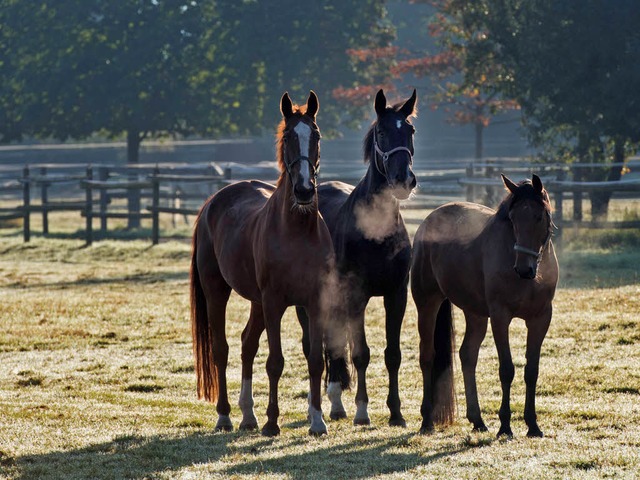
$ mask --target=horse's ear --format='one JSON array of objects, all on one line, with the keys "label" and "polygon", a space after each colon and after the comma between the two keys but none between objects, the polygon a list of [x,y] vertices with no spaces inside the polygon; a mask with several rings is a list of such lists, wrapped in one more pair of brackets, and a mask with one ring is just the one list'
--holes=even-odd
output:
[{"label": "horse's ear", "polygon": [[314,91],[311,90],[307,101],[307,105],[306,114],[310,117],[315,121],[315,117],[319,109],[319,103],[318,98]]},{"label": "horse's ear", "polygon": [[503,174],[501,174],[502,179],[506,187],[510,192],[515,194],[515,193],[517,189],[518,188],[516,184]]},{"label": "horse's ear", "polygon": [[383,114],[386,110],[387,105],[387,101],[382,88],[377,93],[375,98],[374,107],[377,115],[379,116]]},{"label": "horse's ear", "polygon": [[532,174],[532,183],[534,188],[537,193],[541,194],[543,190],[543,185],[541,180],[536,174]]},{"label": "horse's ear", "polygon": [[285,92],[281,98],[281,102],[280,109],[283,116],[286,119],[290,118],[293,114],[293,105],[291,100],[288,94],[288,92]]},{"label": "horse's ear", "polygon": [[399,110],[405,117],[409,117],[414,114],[415,110],[416,102],[417,98],[416,89],[414,89],[412,94],[410,98],[405,102]]}]

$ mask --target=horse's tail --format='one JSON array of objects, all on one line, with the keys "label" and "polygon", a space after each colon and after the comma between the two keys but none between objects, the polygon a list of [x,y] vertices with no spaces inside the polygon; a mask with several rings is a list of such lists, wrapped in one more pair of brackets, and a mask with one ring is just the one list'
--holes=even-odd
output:
[{"label": "horse's tail", "polygon": [[345,347],[341,352],[336,352],[335,348],[329,346],[326,337],[323,343],[326,373],[325,379],[325,388],[327,387],[329,382],[339,382],[342,390],[350,390],[353,383],[353,364],[346,359],[350,355]]},{"label": "horse's tail", "polygon": [[435,423],[448,425],[454,422],[455,405],[453,357],[455,336],[451,303],[447,298],[441,305],[437,314],[434,336],[435,355],[431,378],[431,390],[433,394],[433,419]]},{"label": "horse's tail", "polygon": [[194,231],[192,243],[192,254],[190,278],[191,320],[194,358],[198,398],[203,398],[208,401],[215,402],[218,397],[218,381],[217,368],[213,360],[213,332],[209,324],[207,313],[206,299],[200,279],[197,263],[197,252],[198,246],[197,233],[200,216],[199,214]]}]

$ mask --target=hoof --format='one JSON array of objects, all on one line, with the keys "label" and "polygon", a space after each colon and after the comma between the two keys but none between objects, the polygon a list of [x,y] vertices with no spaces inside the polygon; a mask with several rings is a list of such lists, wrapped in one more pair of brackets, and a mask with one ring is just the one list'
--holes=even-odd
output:
[{"label": "hoof", "polygon": [[263,436],[271,437],[278,436],[280,433],[280,429],[278,425],[271,425],[268,423],[263,426],[263,427],[261,432]]},{"label": "hoof", "polygon": [[429,435],[433,433],[434,431],[434,426],[432,425],[422,425],[419,431],[419,434],[422,435]]},{"label": "hoof", "polygon": [[258,425],[256,420],[253,421],[241,422],[239,426],[239,429],[243,431],[247,431],[254,430],[258,429]]},{"label": "hoof", "polygon": [[398,418],[390,418],[388,424],[393,427],[401,427],[406,428],[406,423],[405,419],[401,416]]},{"label": "hoof", "polygon": [[367,426],[371,424],[369,416],[364,418],[354,418],[353,424],[356,426]]},{"label": "hoof", "polygon": [[513,433],[510,427],[501,427],[498,433],[497,434],[497,438],[499,438],[503,436],[507,438],[508,439],[512,439],[513,437]]},{"label": "hoof", "polygon": [[475,424],[472,430],[472,432],[481,432],[479,433],[487,432],[488,430],[488,429],[484,423],[478,423],[480,424]]},{"label": "hoof", "polygon": [[330,412],[330,416],[331,420],[339,420],[347,418],[347,416],[346,411],[342,410],[343,411],[339,411],[333,412],[335,411]]},{"label": "hoof", "polygon": [[311,427],[308,432],[310,436],[314,436],[319,437],[323,435],[327,435],[327,429],[325,424],[324,426],[317,428]]},{"label": "hoof", "polygon": [[526,437],[535,438],[543,438],[543,432],[539,429],[540,428],[536,426],[531,428],[530,427]]},{"label": "hoof", "polygon": [[215,429],[216,432],[229,432],[233,430],[233,425],[229,417],[227,416],[220,415],[217,422]]}]

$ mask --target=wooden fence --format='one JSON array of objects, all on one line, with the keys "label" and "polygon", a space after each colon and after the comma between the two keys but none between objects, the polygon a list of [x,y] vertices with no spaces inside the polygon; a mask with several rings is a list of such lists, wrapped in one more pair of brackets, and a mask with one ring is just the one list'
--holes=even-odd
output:
[{"label": "wooden fence", "polygon": [[[49,213],[60,211],[78,211],[85,220],[85,238],[88,246],[94,239],[94,219],[100,219],[101,236],[108,236],[108,219],[150,219],[152,243],[157,244],[160,240],[160,214],[196,215],[200,206],[208,196],[232,181],[232,170],[211,164],[191,164],[120,166],[36,165],[10,169],[4,168],[0,172],[0,199],[5,199],[0,210],[0,220],[22,219],[24,241],[29,242],[31,235],[31,215],[42,214],[42,235],[49,235]],[[403,203],[403,208],[431,209],[452,199],[465,199],[495,206],[504,194],[504,189],[499,173],[504,172],[516,181],[536,173],[541,177],[554,202],[555,207],[554,220],[560,229],[557,236],[567,227],[612,228],[640,228],[640,222],[586,222],[580,217],[576,218],[576,211],[581,212],[583,194],[594,191],[607,191],[640,197],[640,179],[611,182],[579,182],[566,179],[573,173],[566,165],[545,165],[525,163],[520,159],[479,162],[453,162],[431,163],[428,168],[416,169],[420,187],[418,194],[409,202]],[[356,182],[362,172],[342,170],[324,175],[322,180],[339,178],[350,183]],[[118,207],[113,200],[130,198],[133,194],[147,203],[140,208],[123,208],[122,201]],[[252,172],[236,175],[240,178],[258,178],[274,181],[278,171],[268,169],[260,173]],[[572,200],[574,204],[574,218],[565,218],[564,200]],[[205,186],[199,190],[189,185]],[[11,202],[15,204],[8,207],[3,205]]]}]

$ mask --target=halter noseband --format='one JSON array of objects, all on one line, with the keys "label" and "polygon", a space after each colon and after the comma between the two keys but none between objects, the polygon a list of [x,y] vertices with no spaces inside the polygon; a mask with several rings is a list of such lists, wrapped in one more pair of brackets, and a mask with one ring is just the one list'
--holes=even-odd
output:
[{"label": "halter noseband", "polygon": [[[379,146],[377,142],[377,136],[376,129],[374,126],[373,133],[373,143],[374,151],[373,160],[377,170],[381,174],[388,180],[387,167],[387,163],[391,155],[400,151],[406,151],[409,155],[409,164],[412,165],[413,161],[413,155],[410,149],[404,146],[399,146],[392,149],[386,152],[382,151]],[[383,170],[380,169],[377,159],[377,155],[381,156],[383,164]]]}]

